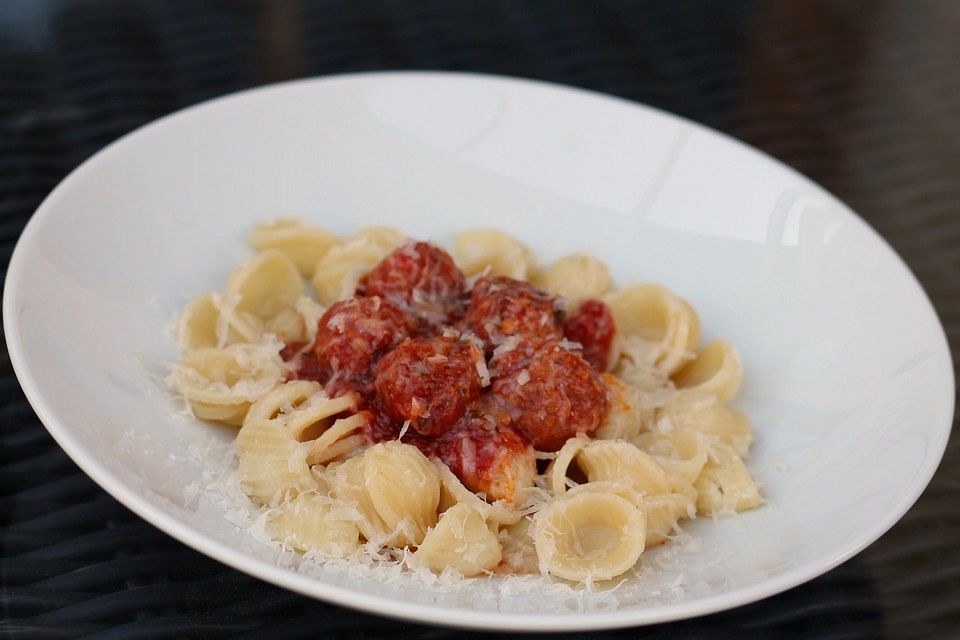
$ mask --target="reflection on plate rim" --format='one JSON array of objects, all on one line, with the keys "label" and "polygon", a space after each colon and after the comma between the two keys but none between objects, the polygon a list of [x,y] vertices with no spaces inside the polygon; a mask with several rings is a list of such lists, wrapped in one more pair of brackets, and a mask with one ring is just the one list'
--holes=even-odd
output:
[{"label": "reflection on plate rim", "polygon": [[[6,279],[3,312],[7,346],[13,369],[30,404],[54,439],[80,468],[112,496],[143,519],[187,545],[238,570],[305,595],[371,613],[413,621],[479,629],[545,631],[569,631],[623,627],[671,621],[713,613],[769,597],[809,581],[848,560],[883,535],[906,513],[929,483],[943,455],[951,429],[954,406],[953,394],[946,394],[947,422],[939,427],[939,442],[933,443],[926,467],[916,476],[906,496],[877,523],[827,561],[812,562],[750,586],[737,588],[725,593],[669,604],[594,612],[555,614],[518,613],[441,607],[411,603],[319,582],[234,550],[151,505],[81,448],[69,431],[54,420],[30,371],[18,338],[18,320],[13,308],[21,277],[25,248],[34,242],[40,220],[50,212],[64,185],[82,179],[84,173],[133,137],[140,136],[171,120],[216,107],[222,101],[242,100],[250,94],[302,84],[402,78],[475,78],[546,87],[561,93],[572,93],[598,100],[630,105],[638,110],[657,113],[694,128],[721,136],[726,142],[747,149],[822,192],[821,188],[779,161],[731,137],[675,115],[642,104],[583,89],[533,80],[481,74],[397,71],[347,74],[302,79],[245,90],[196,104],[143,125],[106,146],[73,170],[43,201],[25,227],[11,258]],[[953,372],[945,332],[925,291],[901,258],[872,227],[843,205],[840,213],[858,223],[872,240],[879,243],[910,277],[936,326],[940,327],[940,355],[947,354],[944,374],[953,388]]]}]

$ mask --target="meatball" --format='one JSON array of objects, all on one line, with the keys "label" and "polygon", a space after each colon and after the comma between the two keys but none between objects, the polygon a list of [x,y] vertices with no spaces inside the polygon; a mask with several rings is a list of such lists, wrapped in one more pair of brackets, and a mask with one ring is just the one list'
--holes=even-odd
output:
[{"label": "meatball", "polygon": [[579,308],[566,320],[563,326],[564,338],[581,344],[583,357],[600,372],[608,369],[611,350],[616,333],[616,325],[611,311],[607,305],[601,301],[590,299],[583,302]]},{"label": "meatball", "polygon": [[569,438],[581,433],[591,433],[602,423],[607,410],[606,389],[596,370],[581,356],[565,349],[556,341],[543,341],[536,345],[526,367],[516,368],[494,380],[491,393],[501,401],[512,419],[512,427],[531,442],[535,448],[544,451],[557,451]]},{"label": "meatball", "polygon": [[465,321],[470,330],[483,341],[489,351],[507,337],[517,335],[555,339],[560,339],[562,335],[560,320],[562,316],[559,306],[559,299],[538,290],[527,283],[506,277],[485,277],[480,279],[473,288],[470,304],[465,317]]},{"label": "meatball", "polygon": [[356,294],[370,296],[378,295],[408,309],[413,313],[433,324],[447,322],[451,313],[456,314],[460,297],[466,288],[465,279],[449,254],[440,248],[425,242],[408,242],[394,251],[361,279]]},{"label": "meatball", "polygon": [[380,358],[409,336],[415,327],[415,321],[401,309],[380,297],[374,296],[341,301],[334,304],[321,317],[312,350],[316,358],[314,371],[315,379],[339,389],[344,383],[364,393],[368,393],[374,377],[374,367]]},{"label": "meatball", "polygon": [[484,493],[488,499],[514,501],[517,490],[533,485],[536,473],[536,462],[533,448],[525,439],[482,408],[476,406],[471,408],[455,426],[435,442],[432,453],[441,459],[469,490]]},{"label": "meatball", "polygon": [[380,360],[376,370],[375,389],[384,411],[396,420],[409,420],[412,428],[422,435],[437,436],[445,432],[462,417],[468,406],[478,397],[483,386],[489,380],[482,380],[480,372],[485,370],[484,354],[476,344],[449,337],[407,339]]}]

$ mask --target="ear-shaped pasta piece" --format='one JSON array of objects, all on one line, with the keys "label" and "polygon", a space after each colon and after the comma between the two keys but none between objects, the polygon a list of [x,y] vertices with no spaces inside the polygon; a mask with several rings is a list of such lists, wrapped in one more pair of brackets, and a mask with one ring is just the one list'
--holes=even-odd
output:
[{"label": "ear-shaped pasta piece", "polygon": [[567,491],[567,477],[569,468],[578,455],[590,441],[586,436],[579,435],[573,438],[568,439],[549,466],[547,471],[550,491],[556,498],[561,496]]},{"label": "ear-shaped pasta piece", "polygon": [[478,575],[492,571],[501,561],[501,545],[496,534],[487,526],[481,514],[466,503],[459,503],[444,512],[436,526],[427,533],[414,555],[419,562],[435,572],[439,573],[448,568],[455,570],[466,577]]},{"label": "ear-shaped pasta piece", "polygon": [[355,508],[359,514],[359,518],[356,523],[361,533],[366,540],[379,545],[387,544],[391,537],[391,532],[377,512],[365,487],[365,456],[361,455],[356,457],[350,458],[339,464],[328,467],[333,473],[329,481],[331,495],[346,506]]},{"label": "ear-shaped pasta piece", "polygon": [[406,233],[391,227],[374,225],[360,228],[353,237],[362,239],[377,247],[382,252],[385,257],[407,241],[408,237]]},{"label": "ear-shaped pasta piece", "polygon": [[643,452],[633,445],[623,441],[599,440],[591,442],[582,449],[577,456],[577,463],[586,475],[589,482],[602,481],[628,481],[646,495],[657,495],[670,492],[672,485],[670,479],[654,458]]},{"label": "ear-shaped pasta piece", "polygon": [[225,421],[229,424],[238,425],[251,403],[272,389],[283,377],[282,361],[270,345],[234,344],[221,349],[213,348],[198,349],[185,353],[178,364],[174,366],[168,382],[190,402],[198,416]]},{"label": "ear-shaped pasta piece", "polygon": [[381,228],[369,228],[358,233],[355,237],[340,245],[331,248],[318,262],[313,275],[312,282],[323,305],[328,306],[339,300],[347,299],[353,296],[360,278],[374,268],[398,246],[404,241],[403,234]]},{"label": "ear-shaped pasta piece", "polygon": [[296,438],[277,421],[248,417],[239,431],[235,444],[241,487],[254,500],[263,505],[275,505],[301,492],[316,488],[306,460],[307,447],[297,442]]},{"label": "ear-shaped pasta piece", "polygon": [[239,296],[239,301],[236,306],[238,312],[249,314],[262,320],[267,321],[285,310],[294,308],[297,300],[304,292],[304,285],[298,269],[291,259],[279,251],[268,250],[256,254],[234,270],[228,282],[228,293]]},{"label": "ear-shaped pasta piece", "polygon": [[181,312],[178,325],[178,340],[181,351],[187,351],[195,349],[217,347],[219,342],[217,331],[217,325],[220,314],[213,301],[213,294],[205,294],[188,304]]},{"label": "ear-shaped pasta piece", "polygon": [[452,471],[441,461],[435,458],[430,458],[431,462],[434,466],[440,482],[440,497],[438,507],[438,512],[442,513],[458,504],[466,504],[481,514],[485,520],[500,525],[516,523],[522,516],[501,501],[497,501],[491,504],[484,501],[478,495],[467,489]]},{"label": "ear-shaped pasta piece", "polygon": [[659,465],[671,475],[675,476],[685,485],[692,485],[699,476],[707,460],[709,450],[702,434],[694,429],[686,428],[677,428],[665,434],[657,431],[641,434],[632,440],[633,444],[647,453],[655,457]]},{"label": "ear-shaped pasta piece", "polygon": [[515,523],[502,528],[498,535],[502,550],[502,562],[508,572],[515,574],[530,574],[539,572],[539,564],[533,538],[534,526],[532,518],[524,517]]},{"label": "ear-shaped pasta piece", "polygon": [[264,324],[264,331],[276,335],[279,340],[285,343],[306,341],[306,328],[303,316],[294,308],[289,308],[281,311],[276,315],[269,319]]},{"label": "ear-shaped pasta piece", "polygon": [[742,379],[742,370],[740,358],[736,348],[724,340],[715,340],[702,350],[694,359],[687,363],[673,375],[673,381],[678,389],[686,389],[715,395],[724,403],[730,402],[735,396],[740,387]]},{"label": "ear-shaped pasta piece", "polygon": [[319,259],[332,247],[343,242],[338,236],[318,227],[311,226],[296,218],[281,218],[261,223],[252,229],[248,238],[251,245],[256,251],[276,250],[290,258],[303,276],[311,276]]},{"label": "ear-shaped pasta piece", "polygon": [[694,517],[696,513],[695,497],[681,493],[670,493],[656,496],[651,496],[644,499],[647,518],[646,545],[651,546],[665,542],[667,538],[677,527],[681,519]]},{"label": "ear-shaped pasta piece", "polygon": [[756,507],[761,501],[759,490],[749,471],[740,457],[734,449],[720,442],[712,445],[709,457],[700,476],[693,485],[698,492],[696,504],[699,512],[708,515],[738,512]]},{"label": "ear-shaped pasta piece", "polygon": [[453,237],[452,246],[456,264],[467,277],[478,275],[488,268],[491,275],[506,276],[520,280],[527,280],[534,266],[532,253],[526,246],[512,236],[494,229],[476,229],[457,234]]},{"label": "ear-shaped pasta piece", "polygon": [[302,319],[303,325],[305,330],[304,341],[309,344],[314,342],[318,328],[320,319],[326,311],[326,308],[306,296],[301,296],[297,301],[295,307]]},{"label": "ear-shaped pasta piece", "polygon": [[631,440],[643,431],[652,420],[653,416],[652,407],[646,407],[638,390],[621,382],[616,376],[604,373],[601,377],[607,389],[608,397],[608,411],[602,423],[592,435],[598,439],[614,439]]},{"label": "ear-shaped pasta piece", "polygon": [[364,486],[374,508],[388,529],[395,533],[397,546],[418,545],[423,541],[428,528],[436,524],[440,490],[440,483],[434,466],[416,447],[396,441],[389,441],[371,446],[364,454]]},{"label": "ear-shaped pasta piece", "polygon": [[571,311],[585,299],[602,297],[613,289],[613,280],[605,263],[588,255],[574,254],[559,259],[544,269],[537,272],[531,280],[534,286],[567,299],[567,310]]},{"label": "ear-shaped pasta piece", "polygon": [[195,417],[205,420],[215,421],[230,426],[240,426],[243,421],[249,407],[249,403],[243,403],[235,405],[222,404],[224,405],[213,404],[197,401],[190,401],[191,409]]},{"label": "ear-shaped pasta piece", "polygon": [[301,442],[312,440],[325,433],[333,422],[333,416],[357,409],[357,397],[351,393],[333,398],[328,398],[320,385],[316,382],[301,380],[293,380],[277,386],[257,401],[250,409],[249,417],[273,421],[289,432],[295,439]]},{"label": "ear-shaped pasta piece", "polygon": [[569,494],[557,500],[535,515],[534,540],[541,572],[572,581],[599,580],[614,578],[634,566],[645,548],[646,520],[643,511],[621,496],[607,493],[583,491]]},{"label": "ear-shaped pasta piece", "polygon": [[263,331],[257,319],[246,314],[242,314],[235,309],[237,299],[212,293],[203,295],[190,303],[182,311],[178,325],[178,341],[181,351],[188,351],[196,349],[220,347],[239,342],[256,342]]},{"label": "ear-shaped pasta piece", "polygon": [[266,530],[271,536],[288,547],[301,552],[318,551],[327,556],[342,558],[349,555],[359,547],[359,532],[355,523],[348,518],[343,509],[330,498],[313,492],[305,492],[281,504],[267,517]]},{"label": "ear-shaped pasta piece", "polygon": [[698,315],[688,303],[658,284],[646,283],[625,288],[606,295],[604,299],[611,309],[619,332],[626,339],[633,337],[641,339],[650,345],[647,358],[664,372],[671,374],[692,358],[700,339],[700,325]]},{"label": "ear-shaped pasta piece", "polygon": [[746,416],[728,407],[712,395],[701,394],[691,390],[678,393],[663,406],[657,410],[656,424],[665,430],[687,427],[695,429],[705,434],[716,436],[722,442],[732,447],[740,455],[746,454],[753,440],[752,427]]}]

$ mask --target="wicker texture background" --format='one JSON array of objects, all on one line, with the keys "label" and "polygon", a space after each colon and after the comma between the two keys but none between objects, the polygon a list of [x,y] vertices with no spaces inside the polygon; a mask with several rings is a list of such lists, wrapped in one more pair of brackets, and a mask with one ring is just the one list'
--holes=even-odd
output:
[{"label": "wicker texture background", "polygon": [[[481,71],[539,78],[604,91],[673,111],[736,136],[795,167],[837,194],[876,227],[908,262],[934,301],[955,349],[960,336],[960,3],[808,1],[625,2],[424,1],[397,3],[381,0],[302,2],[0,0],[0,264],[5,267],[24,224],[45,195],[74,167],[105,144],[154,118],[213,96],[286,78],[373,69],[414,68]],[[163,638],[464,637],[460,632],[390,621],[307,600],[235,572],[175,542],[122,507],[83,475],[49,437],[19,390],[4,350],[0,370],[0,634],[12,638]],[[960,442],[954,436],[937,476],[916,505],[893,530],[855,559],[807,585],[754,605],[692,621],[590,636],[642,638],[960,638]]]}]

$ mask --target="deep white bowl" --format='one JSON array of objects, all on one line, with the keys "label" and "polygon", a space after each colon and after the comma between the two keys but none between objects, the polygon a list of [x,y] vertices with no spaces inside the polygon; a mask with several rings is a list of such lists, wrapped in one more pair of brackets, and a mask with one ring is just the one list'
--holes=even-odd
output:
[{"label": "deep white bowl", "polygon": [[[386,615],[453,625],[520,630],[602,628],[674,620],[748,603],[807,581],[853,556],[892,526],[919,496],[942,457],[953,413],[953,376],[944,333],[922,289],[895,253],[857,216],[818,186],[763,154],[698,125],[643,106],[588,92],[522,80],[458,74],[389,73],[345,76],[288,83],[218,99],[159,120],[107,147],[71,174],[42,204],[23,233],[10,264],[3,307],[7,342],[13,365],[32,406],[60,445],[93,479],[137,514],[201,552],[265,580],[321,599]],[[692,302],[700,312],[706,338],[725,336],[742,351],[745,385],[736,405],[753,419],[758,437],[749,464],[763,484],[764,507],[717,523],[703,518],[688,527],[702,548],[672,545],[645,555],[646,575],[605,596],[570,596],[543,589],[498,593],[495,582],[484,579],[439,595],[411,580],[387,585],[343,571],[319,571],[258,541],[224,517],[225,506],[195,491],[209,481],[191,443],[214,457],[230,449],[230,430],[173,416],[175,406],[155,377],[177,355],[165,328],[176,310],[202,291],[222,289],[229,271],[246,253],[244,234],[257,220],[296,215],[345,233],[364,223],[383,223],[442,243],[454,230],[491,225],[513,233],[536,249],[543,260],[577,249],[607,259],[620,283],[646,279],[664,283]]]}]

